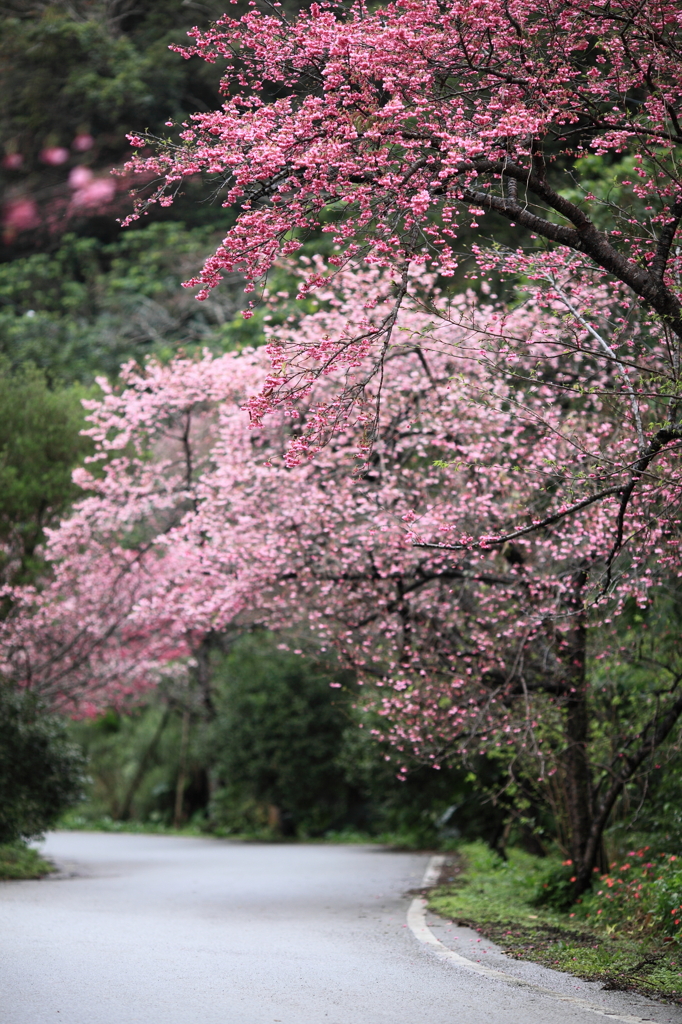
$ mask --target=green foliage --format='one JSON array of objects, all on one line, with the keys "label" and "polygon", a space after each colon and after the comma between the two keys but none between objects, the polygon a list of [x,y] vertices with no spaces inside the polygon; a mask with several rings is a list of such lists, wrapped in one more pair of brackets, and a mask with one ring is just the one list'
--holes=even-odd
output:
[{"label": "green foliage", "polygon": [[366,830],[384,837],[387,842],[411,848],[448,847],[460,840],[482,838],[494,846],[504,828],[505,810],[490,800],[485,788],[495,776],[495,768],[487,761],[481,758],[475,775],[464,769],[443,767],[438,771],[424,765],[413,765],[403,780],[396,777],[402,760],[390,746],[377,740],[372,730],[380,731],[381,720],[360,705],[354,708],[337,760],[346,778],[363,798],[363,816],[360,820]]},{"label": "green foliage", "polygon": [[682,940],[682,860],[676,855],[653,852],[649,846],[639,850],[630,850],[623,863],[613,862],[608,872],[599,876],[592,891],[573,908],[578,918],[594,921],[594,925],[607,930],[615,928],[633,933],[659,934],[675,937],[678,941]]},{"label": "green foliage", "polygon": [[204,229],[187,230],[177,222],[166,222],[127,233],[114,243],[105,244],[96,239],[66,235],[56,252],[36,254],[0,265],[0,351],[14,368],[29,361],[44,370],[52,382],[92,381],[99,373],[115,379],[122,363],[131,359],[140,362],[150,353],[167,359],[181,347],[189,351],[206,345],[220,351],[239,341],[240,316],[235,326],[235,342],[229,328],[237,316],[241,295],[237,289],[225,289],[217,300],[201,304],[180,285],[200,264],[210,245],[211,233]]},{"label": "green foliage", "polygon": [[[561,878],[564,867],[557,857],[541,860],[517,849],[510,849],[507,862],[503,861],[482,844],[468,844],[459,848],[459,861],[453,865],[451,883],[436,890],[430,901],[430,908],[442,916],[473,927],[516,958],[529,960],[594,981],[602,981],[608,988],[638,991],[644,994],[679,1000],[682,995],[682,975],[679,943],[664,940],[665,930],[643,932],[633,921],[625,899],[622,903],[612,903],[615,917],[610,924],[595,912],[594,897],[588,896],[567,911],[537,905],[537,894],[550,872]],[[587,908],[580,917],[581,906]]]},{"label": "green foliage", "polygon": [[122,363],[132,360],[141,363],[150,355],[165,360],[181,351],[191,353],[207,348],[217,353],[263,343],[265,322],[272,325],[312,311],[319,305],[313,298],[293,303],[299,280],[282,267],[270,274],[268,291],[249,320],[240,315],[245,303],[242,280],[230,278],[204,302],[196,301],[193,290],[182,289],[182,282],[196,273],[219,239],[215,232],[232,214],[224,210],[210,227],[187,227],[177,220],[153,223],[125,232],[112,243],[67,233],[54,251],[32,254],[0,265],[0,351],[14,368],[29,361],[44,370],[51,383],[91,382],[99,374],[116,379]]},{"label": "green foliage", "polygon": [[0,845],[0,880],[23,880],[40,878],[54,870],[53,866],[41,857],[37,851],[21,842]]},{"label": "green foliage", "polygon": [[[504,860],[481,841],[460,846],[460,855],[464,858],[465,872],[457,876],[455,886],[438,890],[431,902],[434,910],[444,915],[468,922],[501,922],[526,924],[534,913],[533,895],[545,874],[547,867],[546,861],[515,848],[508,850],[508,859]],[[542,917],[549,923],[556,923],[556,914],[547,914]]]},{"label": "green foliage", "polygon": [[[348,723],[348,695],[328,685],[338,677],[328,665],[277,650],[273,639],[260,634],[244,638],[217,667],[216,690],[217,717],[212,730],[215,769],[223,785],[214,798],[213,813],[216,824],[237,831],[269,826],[289,834],[319,835],[346,822],[353,793],[337,760]],[[347,689],[351,680],[343,679]]]},{"label": "green foliage", "polygon": [[60,819],[58,824],[59,830],[82,830],[132,834],[183,835],[199,837],[206,835],[206,830],[199,824],[193,822],[185,824],[178,828],[162,821],[148,819],[143,821],[132,820],[122,821],[106,814],[99,816],[93,814],[92,806],[87,806],[84,810],[75,810],[67,811]]},{"label": "green foliage", "polygon": [[680,849],[682,842],[682,766],[678,742],[675,746],[661,753],[660,759],[646,777],[640,780],[638,785],[631,788],[627,806],[622,807],[619,819],[610,830],[611,843],[619,850],[624,850],[628,847],[648,845],[657,850]]},{"label": "green foliage", "polygon": [[5,685],[0,685],[0,845],[37,836],[54,823],[62,812],[79,800],[83,786],[84,759],[79,749],[68,741],[65,722],[56,715],[48,714],[31,693],[15,691]]},{"label": "green foliage", "polygon": [[50,390],[43,372],[28,364],[11,373],[6,359],[0,359],[0,572],[6,581],[21,582],[32,581],[42,567],[38,549],[46,528],[54,522],[82,492],[71,480],[72,469],[91,450],[90,441],[79,434],[85,422],[81,399],[87,393],[80,387]]},{"label": "green foliage", "polygon": [[[614,154],[590,154],[574,162],[574,187],[561,189],[561,195],[578,206],[589,206],[591,219],[599,229],[608,231],[614,215],[617,211],[628,210],[628,227],[631,231],[633,223],[638,222],[643,225],[647,223],[647,201],[635,187],[638,181],[641,165],[637,158],[629,155],[619,159],[614,159]],[[660,149],[656,158],[660,168],[669,165],[669,154]],[[596,197],[598,202],[589,202],[589,197]]]},{"label": "green foliage", "polygon": [[574,902],[574,893],[572,880],[573,876],[573,868],[565,863],[560,867],[552,860],[536,886],[533,902],[533,906],[546,907],[555,910],[565,910]]},{"label": "green foliage", "polygon": [[[92,780],[86,802],[64,819],[67,827],[168,829],[173,826],[179,787],[182,791],[181,820],[183,827],[201,827],[223,834],[271,837],[280,835],[321,836],[346,841],[377,839],[412,849],[452,844],[460,836],[485,836],[492,842],[505,822],[502,810],[481,801],[470,778],[462,771],[416,767],[404,781],[398,781],[394,751],[374,739],[371,714],[356,706],[357,695],[352,680],[332,666],[279,649],[277,636],[260,633],[239,639],[228,654],[214,652],[211,690],[214,714],[208,719],[192,687],[176,692],[160,690],[146,706],[125,714],[112,711],[96,719],[72,723],[71,734],[88,755]],[[182,717],[189,708],[189,720],[184,755]],[[341,680],[341,689],[330,688],[329,682]]]},{"label": "green foliage", "polygon": [[[666,580],[652,593],[650,603],[644,608],[629,600],[617,622],[592,631],[589,662],[591,730],[591,758],[595,764],[617,765],[622,755],[623,736],[634,731],[637,724],[641,730],[658,714],[660,697],[682,677],[682,650],[679,639],[682,622],[682,595],[678,580]],[[649,844],[659,850],[675,849],[682,840],[682,784],[680,750],[680,728],[679,723],[667,741],[643,763],[640,770],[628,784],[614,808],[606,835],[608,848],[614,853]]]},{"label": "green foliage", "polygon": [[[196,11],[188,11],[182,0],[140,3],[133,11],[104,2],[52,2],[36,5],[16,1],[4,6],[0,50],[0,119],[5,137],[34,161],[40,148],[47,144],[68,146],[76,133],[85,130],[95,135],[110,160],[127,152],[126,132],[146,127],[159,134],[168,118],[181,118],[196,108],[197,102],[216,102],[219,71],[199,61],[186,62],[167,48],[172,43],[184,43],[186,30],[196,23]],[[203,5],[204,24],[224,11],[222,3]]]},{"label": "green foliage", "polygon": [[[66,819],[73,828],[76,822],[109,830],[135,826],[135,822],[145,822],[153,828],[171,827],[173,820],[175,790],[180,767],[181,715],[177,708],[171,709],[161,693],[145,707],[138,708],[127,714],[111,711],[95,719],[73,722],[70,728],[70,734],[87,756],[91,778],[87,801]],[[205,786],[201,783],[202,768],[196,746],[198,729],[193,729],[189,753],[189,794],[185,793],[185,808],[193,811],[191,786],[197,785],[200,790],[199,803],[204,807],[206,800]]]},{"label": "green foliage", "polygon": [[[45,10],[42,17],[34,19],[5,18],[3,26],[0,66],[5,68],[2,79],[0,115],[8,133],[19,142],[39,146],[47,140],[68,145],[83,123],[98,132],[115,132],[117,137],[123,136],[127,127],[149,118],[154,98],[147,83],[154,68],[148,56],[138,52],[126,36],[113,38],[105,23],[97,18],[77,19],[55,4]],[[170,89],[170,107],[176,90]]]}]

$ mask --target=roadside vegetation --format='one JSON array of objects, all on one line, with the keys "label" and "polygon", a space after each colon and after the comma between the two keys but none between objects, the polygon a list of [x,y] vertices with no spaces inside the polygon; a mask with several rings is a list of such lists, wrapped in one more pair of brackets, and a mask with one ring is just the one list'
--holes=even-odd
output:
[{"label": "roadside vegetation", "polygon": [[31,693],[18,693],[0,684],[0,879],[23,879],[40,877],[54,869],[28,843],[56,823],[60,815],[81,798],[85,781],[84,772],[85,760],[81,749],[69,740],[66,723],[62,717],[49,713]]},{"label": "roadside vegetation", "polygon": [[54,865],[40,856],[38,852],[24,843],[19,842],[14,844],[6,844],[0,845],[0,881],[21,880],[27,880],[41,878],[55,870]]},{"label": "roadside vegetation", "polygon": [[481,842],[461,846],[455,856],[449,858],[444,881],[429,899],[430,909],[447,919],[474,928],[517,959],[528,960],[593,981],[599,981],[608,989],[625,990],[682,1003],[682,864],[677,855],[642,847],[612,861],[606,873],[596,872],[592,890],[576,901],[570,902],[571,865],[554,856],[541,858],[517,848],[510,849],[505,860]]}]

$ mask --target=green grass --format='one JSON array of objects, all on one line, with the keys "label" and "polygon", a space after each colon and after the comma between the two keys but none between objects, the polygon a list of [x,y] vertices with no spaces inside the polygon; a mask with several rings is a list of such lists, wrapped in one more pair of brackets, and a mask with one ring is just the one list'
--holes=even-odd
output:
[{"label": "green grass", "polygon": [[72,811],[64,814],[60,819],[56,827],[60,829],[79,831],[96,831],[122,833],[198,836],[204,836],[208,834],[197,825],[189,823],[178,829],[160,822],[118,821],[106,815],[89,817]]},{"label": "green grass", "polygon": [[574,906],[563,912],[537,904],[547,879],[562,872],[559,860],[540,859],[518,850],[509,850],[509,861],[504,862],[486,846],[477,843],[463,846],[454,860],[450,880],[435,890],[429,902],[430,909],[443,917],[473,928],[499,945],[515,958],[528,960],[593,981],[601,981],[606,988],[635,991],[648,996],[682,1003],[682,949],[678,940],[659,931],[646,933],[626,921],[594,924],[594,915],[588,919],[589,908],[598,901],[597,893],[585,897],[581,906]]},{"label": "green grass", "polygon": [[55,870],[54,866],[40,856],[38,852],[22,843],[0,845],[0,880],[22,880],[39,878]]},{"label": "green grass", "polygon": [[209,828],[199,823],[190,822],[178,829],[161,822],[147,821],[117,821],[106,815],[88,815],[71,810],[62,815],[57,825],[58,829],[141,834],[178,835],[223,838],[247,841],[278,842],[297,842],[380,845],[402,850],[423,850],[422,838],[407,832],[384,832],[376,835],[350,827],[339,830],[329,830],[321,836],[282,836],[268,827],[239,832],[221,827]]}]

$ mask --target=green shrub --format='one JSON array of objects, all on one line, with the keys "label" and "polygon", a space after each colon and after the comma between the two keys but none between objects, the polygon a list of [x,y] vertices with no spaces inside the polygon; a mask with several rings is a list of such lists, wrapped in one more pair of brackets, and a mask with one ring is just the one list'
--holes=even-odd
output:
[{"label": "green shrub", "polygon": [[607,929],[624,929],[630,932],[652,933],[682,939],[682,859],[675,855],[662,853],[654,854],[648,846],[638,850],[628,851],[627,859],[620,863],[613,861],[608,872],[599,876],[593,892],[585,896],[575,907],[575,915]]},{"label": "green shrub", "polygon": [[278,650],[275,639],[264,634],[243,638],[231,653],[216,665],[217,717],[211,729],[210,745],[214,770],[223,784],[214,795],[211,810],[216,826],[239,832],[281,831],[285,834],[317,836],[347,823],[349,808],[355,797],[337,760],[348,723],[347,699],[342,690],[330,688],[330,682],[340,677],[347,685],[351,682],[328,665]]},{"label": "green shrub", "polygon": [[41,857],[39,853],[22,842],[0,845],[0,880],[21,880],[39,878],[54,870],[53,866]]},{"label": "green shrub", "polygon": [[559,866],[556,862],[552,861],[536,886],[532,902],[536,907],[544,906],[561,911],[566,909],[574,900],[572,863],[568,861]]},{"label": "green shrub", "polygon": [[40,835],[57,820],[60,814],[80,798],[84,780],[83,775],[85,764],[82,752],[67,740],[65,723],[56,715],[48,714],[31,693],[17,692],[6,685],[0,685],[0,844],[9,844]]}]

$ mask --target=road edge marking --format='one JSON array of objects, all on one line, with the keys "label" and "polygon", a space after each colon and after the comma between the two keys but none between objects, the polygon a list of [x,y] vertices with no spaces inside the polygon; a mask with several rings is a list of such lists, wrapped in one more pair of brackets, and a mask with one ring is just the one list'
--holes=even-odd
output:
[{"label": "road edge marking", "polygon": [[[435,935],[426,922],[427,900],[422,897],[416,897],[411,902],[407,915],[407,925],[418,942],[428,947],[440,960],[452,963],[465,970],[517,987],[526,989],[584,1009],[604,1017],[627,1024],[650,1024],[652,1018],[644,1018],[634,1015],[620,1014],[595,1005],[583,999],[556,991],[516,977],[505,972],[473,961],[446,947]],[[429,858],[421,888],[429,888],[436,884],[445,859],[442,855]]]},{"label": "road edge marking", "polygon": [[435,855],[430,857],[421,884],[421,888],[430,888],[435,886],[438,882],[441,871],[446,859],[445,855]]}]

